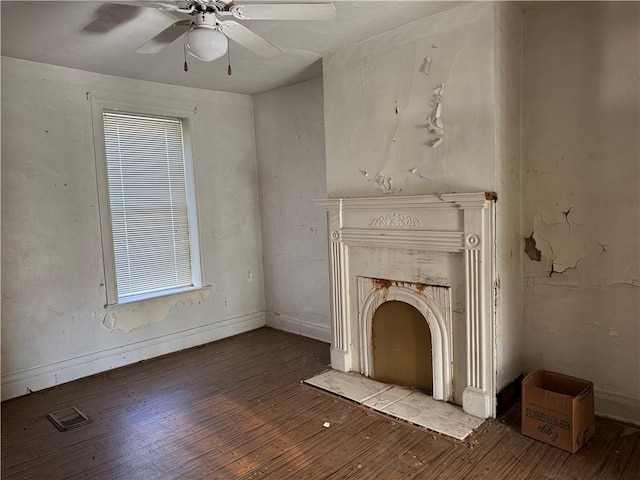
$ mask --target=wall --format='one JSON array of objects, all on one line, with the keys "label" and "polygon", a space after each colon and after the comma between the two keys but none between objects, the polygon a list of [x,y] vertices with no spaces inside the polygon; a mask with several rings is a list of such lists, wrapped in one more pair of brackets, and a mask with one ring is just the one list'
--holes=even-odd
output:
[{"label": "wall", "polygon": [[[520,255],[522,240],[520,230],[520,127],[521,15],[516,6],[479,2],[420,20],[331,54],[323,60],[327,170],[327,190],[330,197],[348,197],[494,191],[498,193],[496,226],[498,243],[495,287],[498,291],[496,327],[496,385],[499,390],[521,373],[522,285]],[[455,314],[458,322],[464,322],[463,306]]]},{"label": "wall", "polygon": [[640,275],[639,271],[640,175],[640,89],[639,85],[640,33],[640,5],[636,1],[584,4],[563,4],[538,9],[525,15],[523,113],[524,127],[523,216],[524,236],[528,237],[529,255],[525,257],[525,365],[528,370],[547,368],[595,381],[597,413],[640,422]]},{"label": "wall", "polygon": [[[494,138],[493,31],[493,4],[477,4],[423,19],[331,54],[323,59],[327,171],[327,189],[330,197],[352,197],[388,194],[418,194],[496,190],[496,164]],[[439,102],[441,129],[436,120]]]},{"label": "wall", "polygon": [[326,216],[323,208],[313,205],[312,200],[326,197],[325,176],[325,158],[322,79],[317,78],[307,82],[254,96],[254,116],[258,164],[265,286],[265,295],[268,325],[326,341],[330,341],[328,265],[326,238]]},{"label": "wall", "polygon": [[498,196],[496,226],[496,270],[497,312],[496,335],[497,386],[499,390],[522,373],[522,327],[523,309],[521,213],[521,106],[522,68],[522,14],[516,6],[507,2],[497,2],[494,11],[494,50],[495,66],[494,71],[495,111],[494,138],[497,167],[496,180]]},{"label": "wall", "polygon": [[[200,344],[264,325],[264,305],[260,231],[251,98],[244,95],[226,94],[101,75],[3,57],[2,62],[2,377],[4,399],[108,369]],[[195,123],[195,162],[204,282],[211,287],[200,292],[155,299],[112,310],[105,310],[105,293],[90,102],[87,92],[109,93],[198,105]]]}]

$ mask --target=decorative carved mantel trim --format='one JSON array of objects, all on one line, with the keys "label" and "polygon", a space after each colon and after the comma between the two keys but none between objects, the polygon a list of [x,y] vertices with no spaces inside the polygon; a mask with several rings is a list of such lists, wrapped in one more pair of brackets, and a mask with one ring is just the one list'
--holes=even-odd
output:
[{"label": "decorative carved mantel trim", "polygon": [[332,316],[332,339],[331,362],[333,368],[344,371],[357,370],[364,373],[359,356],[354,354],[354,342],[358,341],[357,320],[352,318],[351,296],[357,289],[357,272],[350,273],[349,249],[361,247],[441,252],[461,252],[464,256],[465,271],[466,367],[466,386],[462,398],[464,412],[484,418],[495,416],[495,320],[493,283],[495,258],[494,252],[495,194],[488,195],[483,193],[430,195],[398,197],[348,198],[320,200],[315,203],[327,208],[330,253]]},{"label": "decorative carved mantel trim", "polygon": [[398,213],[393,213],[374,218],[369,225],[375,227],[382,227],[402,229],[412,229],[424,226],[421,220],[411,216]]}]

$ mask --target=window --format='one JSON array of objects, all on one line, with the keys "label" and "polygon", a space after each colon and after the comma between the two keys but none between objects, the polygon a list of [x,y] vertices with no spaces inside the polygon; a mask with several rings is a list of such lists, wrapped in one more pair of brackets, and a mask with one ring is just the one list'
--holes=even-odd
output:
[{"label": "window", "polygon": [[96,157],[103,162],[98,177],[101,194],[101,212],[108,304],[124,303],[201,287],[193,178],[186,132],[189,122],[186,118],[125,112],[119,109],[108,109],[108,102],[98,107],[100,132],[96,132],[103,151]]}]

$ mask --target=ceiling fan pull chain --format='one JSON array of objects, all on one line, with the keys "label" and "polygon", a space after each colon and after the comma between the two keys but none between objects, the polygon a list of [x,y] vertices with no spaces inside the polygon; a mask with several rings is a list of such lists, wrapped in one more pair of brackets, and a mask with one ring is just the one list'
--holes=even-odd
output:
[{"label": "ceiling fan pull chain", "polygon": [[[184,68],[183,66],[185,72],[188,72],[189,67],[188,66],[187,59],[186,46],[187,40],[186,35],[183,42],[184,66]],[[190,31],[192,24],[188,24],[190,25],[187,28],[187,33]]]},{"label": "ceiling fan pull chain", "polygon": [[229,77],[230,76],[232,75],[232,69],[230,59],[230,49],[228,45],[227,50],[228,67],[227,71]]}]

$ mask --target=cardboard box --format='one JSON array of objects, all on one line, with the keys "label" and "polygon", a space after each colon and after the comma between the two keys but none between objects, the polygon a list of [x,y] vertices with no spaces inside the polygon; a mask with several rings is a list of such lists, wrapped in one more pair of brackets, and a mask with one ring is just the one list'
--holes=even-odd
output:
[{"label": "cardboard box", "polygon": [[522,434],[570,452],[575,453],[588,441],[595,432],[594,395],[592,382],[554,372],[540,370],[526,375],[522,385]]}]

